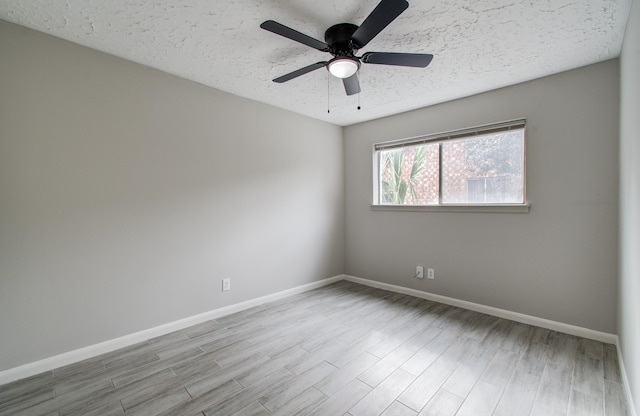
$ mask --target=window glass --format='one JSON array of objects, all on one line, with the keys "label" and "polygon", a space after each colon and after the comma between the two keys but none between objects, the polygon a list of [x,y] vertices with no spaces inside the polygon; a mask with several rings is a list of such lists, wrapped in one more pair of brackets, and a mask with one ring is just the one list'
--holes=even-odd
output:
[{"label": "window glass", "polygon": [[425,205],[438,203],[439,195],[439,173],[438,164],[440,148],[438,144],[428,144],[418,146],[404,147],[380,152],[380,186],[381,204]]},{"label": "window glass", "polygon": [[442,203],[523,203],[524,167],[524,143],[522,130],[516,130],[482,135],[470,138],[442,142]]},{"label": "window glass", "polygon": [[475,205],[498,204],[525,204],[525,149],[524,120],[513,123],[505,123],[473,129],[440,134],[435,137],[423,137],[411,140],[378,144],[375,148],[378,166],[376,178],[377,204],[386,205],[429,205],[466,204]]}]

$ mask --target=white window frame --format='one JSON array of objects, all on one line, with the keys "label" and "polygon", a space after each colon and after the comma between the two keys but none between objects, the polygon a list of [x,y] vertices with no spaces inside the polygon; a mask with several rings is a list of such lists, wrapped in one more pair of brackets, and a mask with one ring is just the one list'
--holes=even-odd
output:
[{"label": "white window frame", "polygon": [[[372,210],[395,211],[457,212],[529,213],[531,204],[527,201],[526,190],[527,177],[526,172],[527,159],[526,154],[527,143],[526,136],[526,119],[522,118],[496,123],[415,137],[377,143],[373,144],[373,198],[371,206]],[[444,142],[451,140],[466,138],[489,133],[517,129],[525,130],[524,141],[523,190],[523,203],[506,204],[502,203],[464,203],[458,204],[442,203],[431,205],[404,205],[380,204],[380,150],[431,143]]]}]

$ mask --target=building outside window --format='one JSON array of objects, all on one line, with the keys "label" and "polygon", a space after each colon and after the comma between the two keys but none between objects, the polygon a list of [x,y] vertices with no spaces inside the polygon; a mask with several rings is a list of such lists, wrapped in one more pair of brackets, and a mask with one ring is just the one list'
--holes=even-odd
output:
[{"label": "building outside window", "polygon": [[374,148],[374,205],[411,206],[421,206],[526,204],[525,169],[525,120],[511,121],[415,138],[376,144]]}]

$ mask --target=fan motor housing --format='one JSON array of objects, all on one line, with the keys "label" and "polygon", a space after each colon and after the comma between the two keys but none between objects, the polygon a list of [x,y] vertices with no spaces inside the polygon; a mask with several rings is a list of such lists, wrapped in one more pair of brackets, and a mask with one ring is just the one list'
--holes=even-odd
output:
[{"label": "fan motor housing", "polygon": [[350,23],[339,23],[326,30],[325,35],[325,41],[330,48],[330,52],[335,55],[352,56],[355,48],[351,41],[352,34],[360,27]]}]

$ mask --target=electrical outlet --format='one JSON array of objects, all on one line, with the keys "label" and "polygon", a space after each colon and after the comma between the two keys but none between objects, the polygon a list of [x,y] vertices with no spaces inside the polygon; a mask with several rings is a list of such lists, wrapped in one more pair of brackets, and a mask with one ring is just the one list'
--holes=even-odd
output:
[{"label": "electrical outlet", "polygon": [[427,278],[430,279],[435,279],[435,272],[433,268],[428,268],[427,274]]},{"label": "electrical outlet", "polygon": [[424,278],[424,267],[422,266],[416,266],[416,272],[414,276],[415,278],[419,278],[420,279]]},{"label": "electrical outlet", "polygon": [[227,278],[222,280],[222,291],[229,291],[231,288],[230,279]]}]

